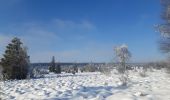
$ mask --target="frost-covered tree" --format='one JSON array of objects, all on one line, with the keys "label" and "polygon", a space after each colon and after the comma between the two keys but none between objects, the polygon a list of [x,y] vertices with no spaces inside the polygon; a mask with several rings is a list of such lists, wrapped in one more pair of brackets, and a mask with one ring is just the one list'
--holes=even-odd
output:
[{"label": "frost-covered tree", "polygon": [[170,51],[170,0],[161,0],[162,8],[162,12],[161,17],[163,21],[163,23],[158,25],[158,29],[161,34],[162,37],[160,43],[160,48],[163,53],[168,53],[169,55]]},{"label": "frost-covered tree", "polygon": [[[160,49],[163,53],[168,54],[169,57],[170,55],[170,0],[161,0],[162,10],[161,17],[163,22],[162,23],[162,24],[157,25],[157,28],[158,30],[161,34],[160,45]],[[168,64],[167,68],[170,70],[170,64]],[[168,58],[168,63],[170,63],[169,60]]]},{"label": "frost-covered tree", "polygon": [[4,56],[1,60],[1,64],[3,68],[3,75],[5,75],[4,77],[8,79],[25,79],[27,76],[29,65],[29,55],[28,57],[26,49],[23,47],[22,43],[23,44],[20,40],[21,39],[14,37],[16,38],[12,39],[11,44],[10,42],[6,48],[5,53],[3,56]]},{"label": "frost-covered tree", "polygon": [[118,68],[119,73],[125,73],[126,69],[126,62],[130,59],[131,55],[130,51],[128,50],[128,46],[123,44],[123,45],[116,47],[114,49],[116,57],[118,60],[120,64],[120,66]]},{"label": "frost-covered tree", "polygon": [[117,69],[120,74],[120,78],[119,78],[122,83],[122,85],[126,85],[128,80],[128,76],[126,72],[127,71],[126,66],[126,62],[130,59],[131,55],[130,51],[128,50],[128,46],[123,44],[123,45],[116,47],[114,49],[116,57],[118,60],[120,64]]}]

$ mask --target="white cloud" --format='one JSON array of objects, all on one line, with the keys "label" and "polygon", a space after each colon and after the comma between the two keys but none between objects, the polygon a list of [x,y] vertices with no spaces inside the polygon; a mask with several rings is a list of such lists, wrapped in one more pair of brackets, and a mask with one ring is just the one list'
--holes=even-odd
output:
[{"label": "white cloud", "polygon": [[[77,35],[77,34],[73,36],[74,33],[70,33],[69,35],[62,35],[66,37],[60,37],[60,35],[55,31],[59,29],[68,30],[71,32],[73,31],[71,30],[79,30],[83,32],[85,30],[89,30],[95,28],[95,26],[88,21],[84,21],[78,22],[63,20],[57,19],[57,20],[50,22],[40,22],[42,23],[36,22],[20,23],[14,24],[9,27],[8,26],[9,30],[8,34],[0,34],[0,48],[1,46],[0,53],[1,57],[5,49],[5,46],[10,42],[12,38],[16,36],[20,38],[28,48],[28,52],[31,57],[31,61],[34,62],[39,62],[37,61],[44,62],[51,60],[52,55],[53,56],[55,56],[61,61],[68,61],[66,62],[78,60],[81,61],[91,61],[88,59],[90,59],[94,52],[98,52],[96,51],[86,51],[85,49],[87,45],[86,44],[85,48],[70,48],[63,46],[63,43],[68,42],[67,46],[69,45],[69,41],[73,41],[71,40],[67,41],[65,38],[71,36],[72,39],[76,39],[76,41],[80,40],[84,38],[82,35]],[[57,49],[61,47],[64,47],[61,51]],[[14,33],[16,34],[11,34]]]},{"label": "white cloud", "polygon": [[55,19],[54,22],[55,23],[57,28],[64,29],[83,29],[88,30],[95,29],[95,27],[90,21],[84,20],[79,22],[75,22],[70,20],[67,20]]}]

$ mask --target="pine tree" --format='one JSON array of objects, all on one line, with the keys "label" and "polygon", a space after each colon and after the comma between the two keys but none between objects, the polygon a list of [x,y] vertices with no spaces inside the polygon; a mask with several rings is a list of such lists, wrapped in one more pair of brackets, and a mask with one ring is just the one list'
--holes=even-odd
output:
[{"label": "pine tree", "polygon": [[58,64],[56,65],[55,61],[55,57],[54,56],[52,57],[51,66],[49,67],[49,71],[52,72],[59,74],[61,73],[61,69],[60,64]]},{"label": "pine tree", "polygon": [[6,48],[5,54],[2,56],[4,56],[1,60],[1,64],[3,68],[3,75],[6,75],[3,77],[6,77],[8,79],[25,79],[27,76],[29,65],[29,57],[28,57],[26,49],[24,48],[23,47],[22,43],[19,38],[15,37],[16,38],[12,39],[11,44],[10,42]]},{"label": "pine tree", "polygon": [[53,55],[52,59],[49,69],[50,72],[55,72],[55,65],[56,67],[55,62],[55,57]]}]

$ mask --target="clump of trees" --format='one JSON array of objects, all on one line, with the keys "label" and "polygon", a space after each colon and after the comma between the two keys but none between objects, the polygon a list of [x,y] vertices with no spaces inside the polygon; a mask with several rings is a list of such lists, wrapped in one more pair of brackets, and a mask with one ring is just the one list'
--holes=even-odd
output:
[{"label": "clump of trees", "polygon": [[3,69],[2,74],[3,74],[3,78],[8,79],[23,79],[27,78],[28,70],[30,64],[29,57],[27,54],[27,50],[23,45],[23,44],[19,38],[16,37],[12,39],[11,43],[8,44],[8,46],[6,46],[5,54],[4,54],[0,64],[1,64]]},{"label": "clump of trees", "polygon": [[52,72],[57,73],[55,74],[60,74],[61,72],[61,68],[59,64],[56,65],[55,61],[55,57],[54,56],[52,57],[51,66],[49,67],[49,71]]},{"label": "clump of trees", "polygon": [[126,62],[130,59],[131,55],[130,51],[128,50],[128,46],[123,44],[123,45],[118,46],[114,48],[115,53],[116,57],[118,60],[120,65],[117,67],[117,70],[120,75],[120,77],[119,78],[122,83],[122,85],[127,85],[128,79],[128,75],[126,66]]}]

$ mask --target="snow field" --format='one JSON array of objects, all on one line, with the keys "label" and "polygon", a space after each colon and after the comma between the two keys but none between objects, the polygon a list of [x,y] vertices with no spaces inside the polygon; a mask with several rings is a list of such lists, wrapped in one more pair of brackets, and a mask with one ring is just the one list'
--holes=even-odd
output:
[{"label": "snow field", "polygon": [[114,70],[111,75],[112,76],[107,76],[99,72],[87,73],[77,73],[76,75],[68,74],[67,73],[59,75],[53,74],[49,74],[45,76],[45,78],[36,79],[24,80],[18,80],[12,81],[0,82],[1,89],[0,91],[1,95],[0,95],[2,99],[7,100],[170,100],[170,91],[169,93],[170,87],[170,76],[167,75],[164,71],[165,70],[155,70],[152,72],[147,72],[147,76],[145,77],[140,77],[139,72],[133,71],[129,71],[129,76],[130,80],[129,81],[128,86],[119,86],[120,82],[118,78],[118,76]]}]

